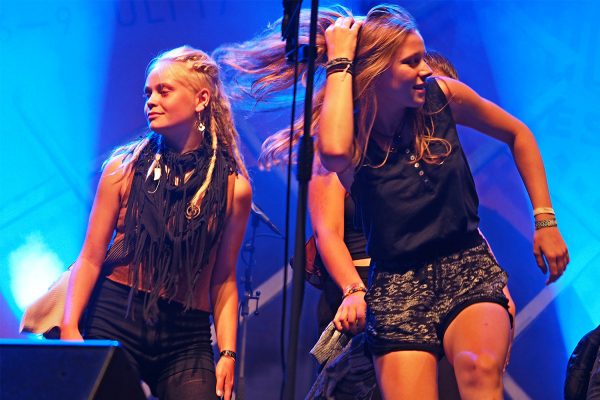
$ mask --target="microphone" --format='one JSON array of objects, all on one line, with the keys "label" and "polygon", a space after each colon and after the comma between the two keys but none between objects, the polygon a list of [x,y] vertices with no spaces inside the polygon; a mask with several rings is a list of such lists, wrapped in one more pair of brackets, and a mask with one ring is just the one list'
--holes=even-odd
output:
[{"label": "microphone", "polygon": [[298,35],[301,0],[283,0],[283,15],[281,27],[282,31],[282,40],[286,40],[285,55],[288,63],[293,63],[297,61],[295,58],[294,50],[298,45]]},{"label": "microphone", "polygon": [[251,204],[251,213],[266,225],[274,232],[279,236],[283,236],[274,223],[270,221],[270,220],[261,208],[259,208],[253,201]]}]

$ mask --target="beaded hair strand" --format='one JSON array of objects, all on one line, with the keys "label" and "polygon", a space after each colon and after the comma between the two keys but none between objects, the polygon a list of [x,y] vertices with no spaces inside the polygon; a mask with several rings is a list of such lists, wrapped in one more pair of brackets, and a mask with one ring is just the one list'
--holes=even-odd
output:
[{"label": "beaded hair strand", "polygon": [[[233,120],[230,102],[219,77],[219,67],[209,55],[201,51],[188,46],[181,46],[160,55],[150,62],[146,71],[146,77],[160,64],[168,63],[174,66],[182,66],[172,70],[176,78],[184,82],[193,90],[208,88],[212,95],[205,111],[208,115],[205,122],[211,136],[211,147],[212,153],[206,178],[191,200],[186,217],[190,218],[197,214],[203,198],[212,181],[212,177],[216,162],[219,142],[223,144],[227,152],[235,162],[237,169],[244,177],[248,178],[248,173],[239,150],[239,136]],[[125,154],[119,169],[129,173],[133,164],[154,133],[150,132],[144,137],[114,150],[108,160],[104,163],[103,168],[111,160],[118,156]],[[146,176],[150,176],[162,158],[160,151],[161,146],[158,146],[157,152]]]},{"label": "beaded hair strand", "polygon": [[211,145],[212,153],[210,161],[205,180],[194,195],[190,201],[189,205],[186,210],[186,218],[191,219],[200,214],[200,210],[201,204],[205,194],[212,181],[213,172],[215,167],[217,156],[218,142],[216,133],[212,130],[210,131],[212,144]]}]

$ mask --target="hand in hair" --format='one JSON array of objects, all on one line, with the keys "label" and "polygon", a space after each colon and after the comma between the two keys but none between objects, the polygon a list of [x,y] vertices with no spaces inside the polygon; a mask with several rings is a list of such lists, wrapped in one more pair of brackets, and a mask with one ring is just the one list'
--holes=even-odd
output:
[{"label": "hand in hair", "polygon": [[325,36],[327,48],[327,55],[329,60],[344,57],[353,60],[354,58],[359,30],[362,25],[362,21],[358,21],[351,17],[339,17],[336,22],[328,27],[325,32]]}]

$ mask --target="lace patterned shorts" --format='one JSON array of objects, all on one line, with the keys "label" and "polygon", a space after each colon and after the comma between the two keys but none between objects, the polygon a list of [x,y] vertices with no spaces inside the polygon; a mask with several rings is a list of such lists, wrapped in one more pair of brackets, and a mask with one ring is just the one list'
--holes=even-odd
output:
[{"label": "lace patterned shorts", "polygon": [[370,286],[365,298],[367,305],[367,343],[372,354],[379,355],[400,350],[418,350],[430,352],[440,357],[443,355],[443,336],[450,323],[462,310],[472,304],[486,302],[497,303],[508,310],[508,301],[503,293],[503,289],[507,282],[507,274],[498,264],[486,241],[477,246],[438,258],[432,262],[414,267],[398,269],[378,268],[376,264],[372,271]]}]

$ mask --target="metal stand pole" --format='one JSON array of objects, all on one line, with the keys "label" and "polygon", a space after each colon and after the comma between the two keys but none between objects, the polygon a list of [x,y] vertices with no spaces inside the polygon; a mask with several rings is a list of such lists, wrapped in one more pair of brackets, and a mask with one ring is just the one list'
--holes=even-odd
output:
[{"label": "metal stand pole", "polygon": [[304,293],[304,271],[306,255],[304,246],[306,226],[308,187],[312,172],[313,152],[313,142],[311,134],[312,122],[312,106],[313,86],[315,67],[316,41],[316,30],[318,15],[318,0],[312,0],[309,39],[309,43],[307,47],[307,61],[306,88],[304,106],[304,133],[300,141],[298,156],[298,174],[297,178],[299,182],[296,227],[292,297],[289,334],[287,366],[284,388],[284,399],[289,400],[294,399],[297,364],[297,356],[298,340],[300,332],[300,322]]},{"label": "metal stand pole", "polygon": [[247,254],[246,265],[242,282],[244,286],[244,295],[240,305],[240,340],[241,344],[239,353],[238,368],[238,377],[236,383],[236,400],[242,400],[246,398],[245,393],[245,365],[246,355],[247,333],[247,323],[250,306],[250,301],[256,301],[254,314],[258,316],[258,303],[260,296],[260,291],[254,292],[252,286],[252,270],[256,264],[255,255],[255,246],[256,230],[260,221],[259,217],[253,213],[251,223],[252,229],[252,233],[249,239],[243,246],[243,252]]}]

